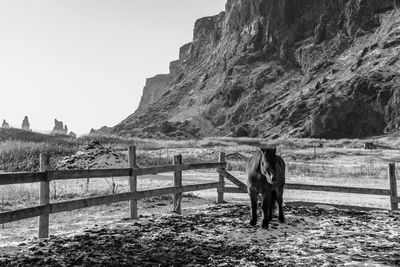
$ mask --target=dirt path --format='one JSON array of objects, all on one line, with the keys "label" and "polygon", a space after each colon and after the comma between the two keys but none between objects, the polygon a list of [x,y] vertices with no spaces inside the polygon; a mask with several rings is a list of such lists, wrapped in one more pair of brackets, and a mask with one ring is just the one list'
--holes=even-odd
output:
[{"label": "dirt path", "polygon": [[183,266],[317,266],[358,265],[400,266],[400,214],[386,211],[367,212],[340,210],[323,207],[305,208],[296,208],[286,207],[287,223],[282,225],[277,223],[275,218],[270,231],[248,226],[248,205],[236,204],[225,204],[197,210],[186,211],[184,216],[174,215],[156,215],[146,216],[139,221],[121,221],[111,226],[104,226],[86,230],[82,234],[71,236],[58,236],[48,240],[31,242],[25,245],[26,251],[18,255],[1,259],[0,266]]}]

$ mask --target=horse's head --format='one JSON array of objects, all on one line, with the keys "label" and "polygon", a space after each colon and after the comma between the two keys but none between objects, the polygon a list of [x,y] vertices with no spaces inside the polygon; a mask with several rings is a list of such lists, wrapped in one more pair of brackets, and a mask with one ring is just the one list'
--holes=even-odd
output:
[{"label": "horse's head", "polygon": [[267,178],[267,182],[271,184],[277,183],[278,179],[278,174],[277,176],[275,165],[274,167],[275,161],[276,151],[276,147],[272,148],[260,148],[261,152],[260,167],[261,173]]}]

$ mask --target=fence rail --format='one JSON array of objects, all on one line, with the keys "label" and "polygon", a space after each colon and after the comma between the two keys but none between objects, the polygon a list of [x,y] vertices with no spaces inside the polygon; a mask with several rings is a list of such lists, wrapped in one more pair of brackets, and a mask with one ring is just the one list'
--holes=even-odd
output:
[{"label": "fence rail", "polygon": [[[130,146],[128,152],[129,168],[113,169],[71,170],[49,170],[49,157],[45,155],[40,155],[40,172],[32,173],[23,172],[17,173],[0,173],[0,185],[5,185],[40,182],[40,188],[39,205],[32,207],[0,213],[0,224],[39,216],[39,238],[48,237],[49,233],[49,215],[51,214],[118,202],[129,201],[130,218],[137,219],[137,200],[144,198],[173,194],[173,203],[174,211],[180,214],[181,210],[182,193],[201,190],[217,189],[217,203],[224,203],[224,193],[247,193],[247,185],[225,170],[226,164],[224,153],[220,153],[219,162],[182,164],[182,155],[174,156],[174,165],[140,168],[136,164],[136,150],[135,146]],[[54,203],[50,203],[49,192],[49,182],[55,180],[103,178],[104,177],[129,177],[129,192]],[[388,171],[389,183],[389,189],[378,189],[351,187],[314,185],[308,184],[297,184],[289,183],[285,185],[285,189],[320,191],[361,194],[390,196],[390,206],[392,210],[398,209],[400,198],[397,194],[397,183],[395,175],[395,164],[390,162]],[[161,173],[174,172],[174,187],[137,191],[137,176]],[[219,175],[218,182],[189,185],[182,185],[182,171],[194,170],[215,168]],[[225,178],[235,185],[237,187],[225,187]]]},{"label": "fence rail", "polygon": [[23,209],[1,213],[0,220],[0,224],[8,223],[19,220],[26,219],[42,215],[46,211],[51,214],[85,208],[101,205],[131,200],[132,199],[138,200],[139,199],[170,194],[196,191],[217,188],[219,185],[219,181],[214,183],[207,183],[203,184],[187,185],[179,187],[172,187],[157,189],[142,191],[122,193],[118,194],[103,196],[60,202],[47,205],[41,205]]},{"label": "fence rail", "polygon": [[[287,189],[298,190],[313,191],[336,192],[345,193],[360,194],[379,195],[386,196],[390,196],[390,189],[378,189],[364,188],[350,187],[330,186],[326,186],[306,184],[300,184],[286,183],[284,188]],[[233,187],[224,187],[224,193],[246,193],[248,192],[241,189],[242,188]]]},{"label": "fence rail", "polygon": [[34,173],[24,172],[16,172],[14,173],[0,173],[0,185],[7,185],[16,184],[31,183],[47,181],[46,180],[45,172],[38,172]]},{"label": "fence rail", "polygon": [[15,173],[0,174],[0,185],[6,185],[26,183],[44,182],[47,181],[72,179],[89,178],[118,177],[137,176],[161,173],[170,172],[206,169],[221,168],[225,167],[226,163],[214,162],[216,163],[199,163],[175,165],[160,166],[145,168],[131,168],[109,169],[99,169],[77,170],[52,170],[44,172],[28,173],[25,172]]},{"label": "fence rail", "polygon": [[[285,189],[302,190],[314,191],[335,192],[340,193],[363,194],[373,195],[388,196],[390,197],[390,204],[391,210],[397,210],[400,202],[400,198],[397,193],[397,183],[395,175],[395,163],[390,163],[388,167],[389,189],[364,188],[358,187],[332,186],[305,184],[285,183]],[[242,182],[223,169],[216,170],[224,177],[231,181],[231,182],[239,187],[223,187],[222,189],[223,193],[247,193],[247,186]],[[350,206],[346,205],[346,207],[361,208],[356,206]],[[322,204],[327,204],[325,203],[319,203]]]}]

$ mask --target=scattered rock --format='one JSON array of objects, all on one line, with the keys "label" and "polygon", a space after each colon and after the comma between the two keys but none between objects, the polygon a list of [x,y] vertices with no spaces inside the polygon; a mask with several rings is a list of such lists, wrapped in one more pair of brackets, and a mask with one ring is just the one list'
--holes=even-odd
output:
[{"label": "scattered rock", "polygon": [[373,142],[365,142],[364,145],[364,149],[372,150],[377,149],[376,143],[375,145]]}]

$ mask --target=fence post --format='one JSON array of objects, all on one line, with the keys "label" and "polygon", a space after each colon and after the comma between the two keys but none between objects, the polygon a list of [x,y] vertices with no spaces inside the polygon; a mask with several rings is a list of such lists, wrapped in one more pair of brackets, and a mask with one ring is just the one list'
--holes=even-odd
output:
[{"label": "fence post", "polygon": [[390,198],[391,206],[391,210],[397,210],[398,208],[398,204],[395,198],[397,198],[397,185],[395,173],[395,163],[389,163],[389,182],[391,195]]},{"label": "fence post", "polygon": [[[134,146],[129,146],[128,153],[129,168],[133,169],[137,167],[136,162],[136,147]],[[138,214],[137,209],[137,199],[133,199],[129,201],[130,218],[133,219],[137,219]],[[129,186],[130,192],[136,192],[137,190],[137,176],[133,175],[131,170],[131,174],[129,178]]]},{"label": "fence post", "polygon": [[[174,196],[173,200],[174,212],[180,214],[181,214],[181,207],[182,193],[175,193]],[[174,187],[181,187],[182,185],[182,171],[175,171],[174,174]],[[179,154],[179,155],[174,156],[173,163],[175,165],[183,164],[182,163],[182,155]]]},{"label": "fence post", "polygon": [[[45,177],[46,181],[40,182],[39,195],[39,205],[48,205],[49,203],[49,193],[50,189],[49,186],[49,182],[47,174],[47,170],[49,170],[50,161],[50,157],[48,154],[42,153],[40,155],[40,172],[45,172]],[[49,234],[49,209],[47,208],[44,214],[39,216],[39,230],[38,228],[39,235],[38,233],[39,238],[48,238]]]},{"label": "fence post", "polygon": [[[224,177],[223,175],[219,174],[219,181],[220,185],[217,189],[218,195],[217,199],[217,203],[224,203],[224,192],[223,192],[225,184]],[[225,153],[223,152],[222,151],[219,155],[219,162],[224,163],[225,163]],[[223,170],[225,170],[225,168],[220,168]]]}]

